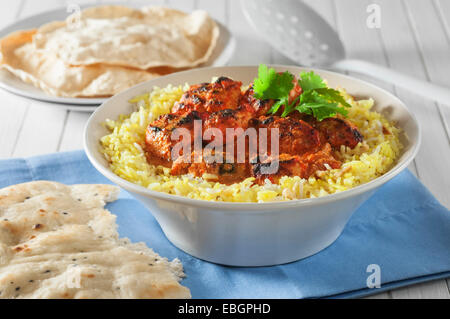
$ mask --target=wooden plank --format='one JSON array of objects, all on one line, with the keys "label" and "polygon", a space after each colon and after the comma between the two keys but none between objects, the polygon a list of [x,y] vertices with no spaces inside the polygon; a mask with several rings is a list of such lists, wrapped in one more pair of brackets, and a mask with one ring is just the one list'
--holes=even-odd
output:
[{"label": "wooden plank", "polygon": [[450,278],[447,278],[446,281],[447,288],[449,295],[450,293]]},{"label": "wooden plank", "polygon": [[14,150],[11,156],[18,157],[33,156],[57,151],[63,129],[65,125],[68,112],[57,107],[52,107],[40,105],[38,102],[33,102],[25,116],[21,132]]},{"label": "wooden plank", "polygon": [[[57,148],[67,115],[67,110],[60,108],[43,106],[39,101],[29,100],[30,107],[24,116],[19,137],[17,138],[17,142],[12,151],[12,156],[27,156],[40,154],[57,151]],[[61,1],[55,0],[28,1],[27,0],[24,4],[20,17],[28,16],[49,10],[61,7]]]},{"label": "wooden plank", "polygon": [[91,114],[89,113],[77,112],[71,111],[68,116],[66,125],[65,125],[64,129],[60,143],[58,147],[58,151],[68,151],[72,150],[83,149],[83,137],[84,129],[85,125]]},{"label": "wooden plank", "polygon": [[[427,69],[427,80],[440,85],[450,88],[449,84],[450,80],[450,58],[449,54],[450,50],[450,39],[449,18],[450,8],[447,1],[447,5],[439,6],[444,2],[430,1],[420,1],[415,0],[404,2],[410,17],[413,22],[413,26],[417,35],[417,39],[420,51]],[[439,110],[442,122],[446,130],[447,137],[450,144],[450,100],[446,106],[439,106]],[[422,13],[427,12],[427,14]]]},{"label": "wooden plank", "polygon": [[[448,54],[450,47],[442,27],[439,23],[439,17],[431,2],[415,1],[405,2],[406,15],[395,16],[390,12],[386,12],[385,16],[392,15],[393,24],[397,24],[404,19],[408,19],[408,23],[414,32],[414,38],[409,40],[406,34],[390,41],[397,43],[405,41],[412,42],[418,47],[416,51],[408,50],[407,56],[401,53],[392,56],[392,60],[402,64],[402,70],[416,76],[442,85],[450,82],[450,75],[444,72],[450,72],[450,66]],[[450,153],[448,132],[442,111],[433,102],[412,96],[407,102],[416,114],[423,130],[423,142],[416,161],[421,179],[432,192],[445,206],[450,207],[450,199],[447,194],[450,187],[450,171],[448,167],[441,164],[450,162]],[[402,96],[404,99],[411,94],[405,91]],[[385,31],[386,36],[390,33]],[[427,11],[426,15],[422,14]]]},{"label": "wooden plank", "polygon": [[362,299],[392,299],[392,296],[390,291],[388,292],[384,292],[380,293],[365,297]]},{"label": "wooden plank", "polygon": [[[19,135],[24,117],[29,104],[28,100],[19,98],[12,94],[3,90],[0,90],[0,97],[1,103],[0,110],[1,114],[0,119],[0,145],[2,146],[0,149],[0,158],[6,158],[10,156],[13,150]],[[24,0],[19,1],[15,1],[8,4],[8,10],[0,10],[0,27],[3,27],[14,22],[20,15],[23,8]]]},{"label": "wooden plank", "polygon": [[30,102],[24,98],[20,98],[0,89],[0,99],[1,103],[0,110],[1,114],[0,119],[0,158],[6,158],[11,156],[20,134],[23,124],[24,118],[27,112]]},{"label": "wooden plank", "polygon": [[394,290],[391,292],[394,299],[450,299],[449,291],[445,280],[438,280],[436,281],[428,282],[402,288]]}]

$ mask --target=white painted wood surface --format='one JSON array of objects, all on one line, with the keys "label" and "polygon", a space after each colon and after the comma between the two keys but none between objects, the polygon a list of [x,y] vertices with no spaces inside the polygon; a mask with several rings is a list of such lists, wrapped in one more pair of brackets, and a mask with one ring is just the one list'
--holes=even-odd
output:
[{"label": "white painted wood surface", "polygon": [[[349,57],[371,61],[414,76],[445,86],[450,87],[450,1],[444,0],[305,0],[336,28],[345,45]],[[82,130],[90,114],[67,111],[62,108],[43,106],[37,102],[18,97],[0,89],[0,158],[30,156],[52,152],[82,149]],[[410,168],[446,207],[450,207],[450,108],[419,97],[412,93],[369,78],[352,74],[392,91],[402,99],[415,113],[423,129],[423,142],[420,152]],[[216,19],[227,25],[237,38],[237,51],[230,64],[237,65],[264,63],[296,64],[272,48],[249,26],[241,10],[239,0],[128,0],[139,5],[162,4],[188,11],[198,8],[206,10]],[[121,3],[125,1],[81,0],[68,1],[60,0],[0,0],[0,28],[21,18],[74,3],[82,4]],[[450,280],[438,280],[374,295],[370,298],[450,298]],[[370,29],[366,27],[367,6],[372,3],[380,4],[381,11],[381,29]]]}]

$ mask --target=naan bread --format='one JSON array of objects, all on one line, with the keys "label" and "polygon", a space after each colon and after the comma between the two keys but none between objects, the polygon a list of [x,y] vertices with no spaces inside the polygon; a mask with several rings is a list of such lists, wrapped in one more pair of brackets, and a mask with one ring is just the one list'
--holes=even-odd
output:
[{"label": "naan bread", "polygon": [[122,67],[117,66],[97,65],[74,67],[66,64],[53,53],[46,53],[36,49],[32,42],[33,37],[36,33],[36,30],[28,30],[15,32],[0,40],[0,49],[1,57],[0,68],[6,69],[24,81],[44,90],[48,95],[67,97],[92,97],[111,96],[139,83],[158,77],[160,74]]},{"label": "naan bread", "polygon": [[190,291],[178,283],[183,274],[181,264],[176,258],[172,263],[159,256],[142,243],[133,244],[127,239],[119,239],[115,222],[115,216],[103,208],[106,203],[117,199],[119,188],[109,185],[79,185],[67,186],[56,182],[38,181],[11,186],[0,190],[0,298],[190,298]]},{"label": "naan bread", "polygon": [[199,10],[188,14],[172,9],[160,7],[146,7],[139,10],[121,6],[103,6],[85,9],[77,16],[71,15],[64,21],[53,22],[40,27],[34,38],[34,43],[37,49],[43,50],[49,54],[54,54],[66,64],[73,65],[90,65],[98,63],[131,67],[146,70],[150,68],[164,66],[176,68],[194,67],[202,63],[207,62],[213,51],[219,35],[219,29],[213,19],[204,11]]}]

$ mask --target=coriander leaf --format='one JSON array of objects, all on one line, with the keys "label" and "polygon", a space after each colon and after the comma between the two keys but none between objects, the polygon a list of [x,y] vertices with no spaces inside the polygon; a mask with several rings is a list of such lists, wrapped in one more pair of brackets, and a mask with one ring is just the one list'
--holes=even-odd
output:
[{"label": "coriander leaf", "polygon": [[294,108],[300,112],[312,115],[319,121],[321,121],[324,119],[335,116],[338,112],[339,113],[345,116],[349,113],[343,107],[338,107],[337,103],[310,102],[311,103],[306,103],[296,106],[298,107]]},{"label": "coriander leaf", "polygon": [[327,87],[325,83],[321,77],[312,71],[308,72],[303,72],[300,74],[300,78],[298,82],[303,91],[307,91],[321,88],[325,88]]},{"label": "coriander leaf", "polygon": [[273,69],[261,64],[258,70],[258,78],[254,79],[253,89],[256,98],[267,100],[267,99],[274,100],[274,103],[267,114],[277,114],[284,105],[284,108],[281,117],[285,117],[295,110],[314,116],[317,120],[322,121],[323,119],[335,116],[339,113],[346,116],[348,113],[345,107],[352,107],[345,100],[339,91],[329,88],[320,76],[312,71],[301,73],[298,82],[303,92],[293,101],[289,104],[291,90],[295,87],[293,83],[294,77],[289,71],[279,74]]},{"label": "coriander leaf", "polygon": [[258,78],[254,79],[254,84],[253,88],[255,93],[255,96],[260,99],[274,99],[279,100],[283,99],[288,96],[294,85],[293,83],[294,76],[287,71],[283,73],[279,74],[272,68],[268,68],[265,64],[260,64],[258,71]]},{"label": "coriander leaf", "polygon": [[332,117],[339,113],[345,116],[349,113],[343,108],[338,106],[338,103],[334,102],[334,103],[329,102],[328,97],[321,94],[317,92],[319,90],[310,90],[303,93],[300,97],[300,104],[295,107],[296,110],[300,112],[312,115],[318,120],[321,121],[326,118]]},{"label": "coriander leaf", "polygon": [[280,101],[276,101],[272,106],[267,113],[268,114],[274,114],[278,112],[279,108],[283,105],[284,101],[285,100],[278,100]]},{"label": "coriander leaf", "polygon": [[306,90],[308,91],[304,91],[300,96],[300,104],[311,102],[320,102],[327,103],[328,101],[320,96],[315,90]]},{"label": "coriander leaf", "polygon": [[300,99],[300,97],[299,95],[296,99],[289,104],[287,99],[284,110],[283,111],[281,115],[281,117],[285,117],[286,116],[293,111],[294,111],[295,107],[298,103]]},{"label": "coriander leaf", "polygon": [[269,68],[264,64],[260,64],[258,70],[258,78],[255,78],[253,87],[255,94],[256,98],[262,98],[262,97],[267,90],[274,81],[276,74],[275,70],[271,69],[269,71]]},{"label": "coriander leaf", "polygon": [[314,90],[329,101],[333,101],[341,104],[346,107],[351,107],[351,105],[346,102],[346,101],[338,90],[333,89],[329,88],[319,88]]}]

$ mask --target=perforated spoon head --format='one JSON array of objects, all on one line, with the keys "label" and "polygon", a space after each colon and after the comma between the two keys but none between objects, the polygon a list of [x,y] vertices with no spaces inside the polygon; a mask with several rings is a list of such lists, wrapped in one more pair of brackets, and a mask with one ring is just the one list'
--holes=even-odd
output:
[{"label": "perforated spoon head", "polygon": [[241,0],[241,4],[245,15],[254,29],[272,46],[281,53],[292,60],[302,65],[311,66],[329,66],[335,62],[345,58],[345,50],[343,44],[335,30],[318,14],[308,6],[299,0]]}]

